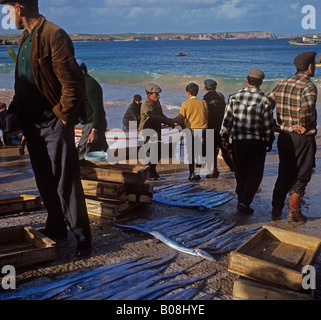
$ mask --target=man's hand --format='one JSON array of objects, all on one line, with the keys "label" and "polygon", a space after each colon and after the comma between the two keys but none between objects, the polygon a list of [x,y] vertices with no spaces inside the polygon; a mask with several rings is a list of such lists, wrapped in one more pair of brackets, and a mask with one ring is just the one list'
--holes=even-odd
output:
[{"label": "man's hand", "polygon": [[305,133],[307,131],[306,128],[303,127],[299,125],[294,125],[292,128],[294,133],[295,132],[296,132],[301,135]]},{"label": "man's hand", "polygon": [[67,126],[67,122],[61,119],[60,119],[64,126],[66,127]]},{"label": "man's hand", "polygon": [[176,122],[175,119],[171,119],[171,124],[170,125],[173,130],[176,126]]},{"label": "man's hand", "polygon": [[96,130],[92,129],[87,141],[87,143],[91,144],[97,141],[98,139],[98,132]]}]

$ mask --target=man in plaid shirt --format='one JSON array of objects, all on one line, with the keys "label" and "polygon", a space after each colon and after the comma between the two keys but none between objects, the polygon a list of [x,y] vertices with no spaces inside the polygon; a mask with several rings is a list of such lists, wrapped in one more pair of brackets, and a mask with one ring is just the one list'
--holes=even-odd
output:
[{"label": "man in plaid shirt", "polygon": [[224,147],[227,148],[229,140],[232,139],[232,154],[235,165],[235,175],[237,184],[236,188],[236,192],[238,196],[238,203],[237,210],[242,213],[252,214],[254,211],[250,206],[262,180],[264,168],[266,152],[271,151],[274,138],[273,125],[273,112],[269,101],[260,89],[262,83],[264,78],[264,73],[258,69],[252,69],[248,72],[246,80],[247,87],[230,96],[223,121],[220,133],[222,137]]},{"label": "man in plaid shirt", "polygon": [[287,193],[290,193],[290,199],[288,216],[288,220],[297,222],[306,220],[306,217],[301,213],[300,204],[307,185],[311,178],[313,166],[315,161],[316,142],[315,141],[317,117],[316,107],[317,93],[317,88],[310,78],[314,76],[315,68],[315,60],[316,52],[312,51],[308,51],[297,56],[294,60],[294,64],[297,68],[297,72],[294,77],[281,80],[268,95],[274,109],[276,105],[277,121],[280,133],[278,139],[279,160],[280,158],[278,176],[273,193],[272,208],[273,206],[272,215],[278,218],[282,213]]}]

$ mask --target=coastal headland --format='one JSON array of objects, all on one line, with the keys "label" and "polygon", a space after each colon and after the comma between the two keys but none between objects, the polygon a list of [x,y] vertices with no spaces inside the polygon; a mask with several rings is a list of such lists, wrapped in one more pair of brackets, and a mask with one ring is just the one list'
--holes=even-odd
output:
[{"label": "coastal headland", "polygon": [[[249,32],[230,32],[208,33],[161,33],[157,34],[141,33],[109,34],[69,34],[73,41],[82,41],[86,42],[93,41],[121,41],[164,40],[207,40],[230,39],[274,39],[278,37],[273,32],[267,31],[251,31]],[[19,42],[20,34],[5,34],[0,36],[0,45],[17,45]]]}]

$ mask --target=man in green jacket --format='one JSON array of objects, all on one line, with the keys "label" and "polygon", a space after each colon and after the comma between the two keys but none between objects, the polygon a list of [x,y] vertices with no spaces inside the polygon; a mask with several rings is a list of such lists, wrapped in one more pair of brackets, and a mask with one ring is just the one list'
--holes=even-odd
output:
[{"label": "man in green jacket", "polygon": [[0,4],[6,4],[11,18],[19,30],[25,29],[20,40],[15,73],[15,94],[12,102],[9,107],[9,112],[17,114],[19,123],[27,140],[28,149],[38,189],[48,213],[45,229],[40,231],[46,235],[56,240],[66,238],[68,225],[77,239],[76,257],[82,257],[91,253],[91,233],[84,195],[80,177],[79,161],[74,138],[74,125],[78,123],[78,119],[86,116],[84,100],[85,85],[83,76],[74,57],[74,48],[71,40],[66,32],[40,15],[38,8],[38,0],[20,0],[14,1],[0,0]]},{"label": "man in green jacket", "polygon": [[77,62],[84,75],[85,79],[86,91],[85,100],[87,119],[86,121],[80,121],[83,125],[82,134],[81,138],[79,142],[78,149],[79,159],[84,159],[85,154],[90,152],[99,151],[107,151],[108,147],[106,140],[106,134],[107,125],[106,116],[103,103],[103,92],[101,87],[99,83],[92,77],[88,73],[87,67],[83,61],[80,58]]},{"label": "man in green jacket", "polygon": [[149,180],[158,180],[159,176],[156,170],[156,166],[161,158],[161,133],[162,123],[175,127],[175,123],[164,115],[161,105],[159,101],[162,90],[158,85],[151,83],[146,86],[145,90],[147,95],[146,99],[143,103],[141,109],[141,119],[139,127],[139,131],[144,140],[145,146],[148,142],[151,146],[157,144],[157,149],[150,148],[153,150],[157,150],[157,154],[148,152],[147,156],[150,155],[149,166]]}]

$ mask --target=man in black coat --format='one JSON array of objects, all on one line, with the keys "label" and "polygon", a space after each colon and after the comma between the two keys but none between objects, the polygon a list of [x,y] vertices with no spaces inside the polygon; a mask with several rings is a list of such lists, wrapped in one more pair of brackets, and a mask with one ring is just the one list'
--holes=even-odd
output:
[{"label": "man in black coat", "polygon": [[208,178],[216,178],[220,175],[217,166],[217,159],[219,148],[222,152],[222,155],[224,160],[229,167],[232,172],[234,172],[234,164],[232,159],[228,151],[222,145],[222,140],[220,135],[220,131],[225,111],[225,99],[223,94],[216,91],[217,83],[215,80],[209,79],[204,80],[204,89],[206,93],[203,98],[207,103],[209,119],[208,120],[208,129],[214,129],[214,160],[213,169],[211,173],[206,176]]},{"label": "man in black coat", "polygon": [[124,130],[128,130],[129,128],[129,122],[132,121],[136,121],[137,123],[137,127],[139,127],[140,119],[140,115],[142,102],[142,98],[140,95],[136,95],[133,97],[133,101],[131,104],[128,108],[123,118],[123,126]]}]

